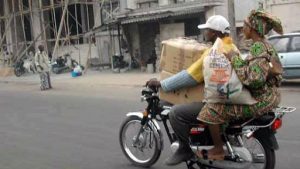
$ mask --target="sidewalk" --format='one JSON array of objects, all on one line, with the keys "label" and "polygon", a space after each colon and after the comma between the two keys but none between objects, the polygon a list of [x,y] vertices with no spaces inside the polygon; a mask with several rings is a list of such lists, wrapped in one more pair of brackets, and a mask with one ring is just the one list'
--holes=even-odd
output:
[{"label": "sidewalk", "polygon": [[[96,70],[89,70],[83,75],[75,78],[71,77],[71,73],[57,74],[51,74],[51,81],[54,85],[57,84],[75,85],[96,86],[101,85],[110,86],[126,86],[139,87],[144,85],[146,81],[152,78],[159,78],[158,73],[151,74],[144,72],[140,72],[139,70],[135,70],[122,73],[114,73],[110,70],[94,71]],[[27,74],[20,77],[13,76],[5,77],[0,77],[0,83],[15,84],[21,84],[28,85],[39,84],[39,74]]]}]

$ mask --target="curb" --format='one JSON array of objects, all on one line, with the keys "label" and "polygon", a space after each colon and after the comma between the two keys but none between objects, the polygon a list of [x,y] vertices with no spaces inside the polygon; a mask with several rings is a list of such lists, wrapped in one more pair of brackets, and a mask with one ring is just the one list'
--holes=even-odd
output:
[{"label": "curb", "polygon": [[[62,74],[56,75],[55,74],[51,75],[51,80],[54,84],[61,85],[67,84],[68,85],[72,85],[88,86],[86,87],[93,86],[110,86],[133,87],[137,87],[141,88],[145,85],[146,81],[152,78],[158,78],[159,73],[150,74],[138,71],[132,71],[121,73],[116,73],[109,71],[102,71],[88,70],[83,76],[72,78],[69,73]],[[40,83],[38,76],[38,74],[29,74],[22,77],[0,77],[0,84],[6,84],[27,85],[39,85]]]}]

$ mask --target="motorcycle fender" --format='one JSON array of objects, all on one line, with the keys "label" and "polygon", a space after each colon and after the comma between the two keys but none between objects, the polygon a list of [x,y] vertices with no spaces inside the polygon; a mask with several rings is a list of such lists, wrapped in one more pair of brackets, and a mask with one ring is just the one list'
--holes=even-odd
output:
[{"label": "motorcycle fender", "polygon": [[[160,126],[159,125],[157,121],[158,120],[152,119],[150,121],[150,123],[149,123],[153,130],[155,135],[156,135],[157,139],[158,137],[159,139],[160,144],[158,146],[159,150],[162,150],[163,148],[163,137]],[[141,112],[130,112],[126,114],[127,117],[132,116],[136,116],[140,118],[143,118],[143,113]]]},{"label": "motorcycle fender", "polygon": [[275,136],[275,133],[269,128],[262,128],[260,129],[256,131],[255,131],[254,135],[255,137],[260,139],[267,147],[274,150],[278,150],[279,148],[279,146],[277,140]]}]

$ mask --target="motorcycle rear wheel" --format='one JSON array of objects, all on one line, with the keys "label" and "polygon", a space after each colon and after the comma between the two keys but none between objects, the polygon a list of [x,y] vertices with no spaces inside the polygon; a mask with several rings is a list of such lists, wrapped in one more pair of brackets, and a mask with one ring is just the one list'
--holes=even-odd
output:
[{"label": "motorcycle rear wheel", "polygon": [[[131,162],[136,166],[143,167],[149,167],[156,163],[159,158],[161,153],[161,149],[159,149],[160,139],[154,132],[150,125],[146,125],[144,129],[144,132],[142,132],[139,138],[137,138],[137,135],[141,127],[141,121],[142,119],[136,116],[128,116],[124,121],[121,126],[119,134],[119,140],[121,148],[127,159]],[[130,136],[130,129],[133,125],[133,129],[134,128],[132,133]],[[149,151],[154,151],[149,155],[145,153]],[[135,139],[140,139],[135,143],[133,143],[137,140]],[[129,136],[126,135],[129,134]]]},{"label": "motorcycle rear wheel", "polygon": [[[264,142],[259,139],[261,138],[250,137],[252,138],[247,139],[245,138],[244,142],[244,146],[249,150],[252,155],[253,161],[253,165],[249,168],[252,169],[274,169],[275,167],[276,159],[275,152],[274,150],[269,148]],[[257,148],[256,150],[254,149]],[[258,150],[259,149],[261,150]]]}]

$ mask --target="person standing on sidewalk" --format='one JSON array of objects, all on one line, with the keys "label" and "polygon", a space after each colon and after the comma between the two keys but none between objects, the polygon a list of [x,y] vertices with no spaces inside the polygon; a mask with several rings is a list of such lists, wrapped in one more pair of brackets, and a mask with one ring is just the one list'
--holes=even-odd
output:
[{"label": "person standing on sidewalk", "polygon": [[153,49],[151,55],[152,62],[153,66],[153,73],[157,72],[156,71],[156,63],[157,57],[155,49]]},{"label": "person standing on sidewalk", "polygon": [[37,69],[38,72],[40,77],[41,83],[40,89],[43,90],[50,89],[52,88],[50,80],[50,71],[49,60],[48,56],[44,50],[44,46],[43,45],[39,45],[38,48],[38,50],[35,55],[35,62]]}]

